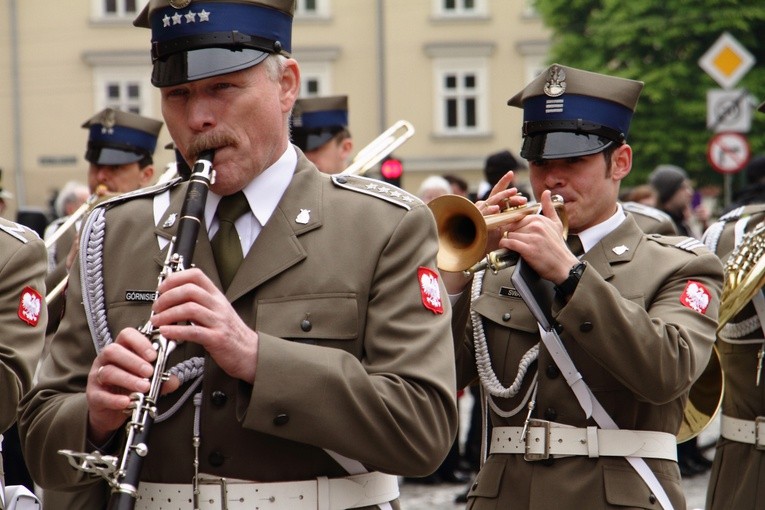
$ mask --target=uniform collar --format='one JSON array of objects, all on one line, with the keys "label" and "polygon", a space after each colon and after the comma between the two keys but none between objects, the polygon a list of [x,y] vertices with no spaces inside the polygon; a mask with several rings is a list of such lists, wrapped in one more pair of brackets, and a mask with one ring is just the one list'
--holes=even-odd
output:
[{"label": "uniform collar", "polygon": [[[261,226],[266,224],[275,210],[284,193],[289,185],[294,173],[297,161],[297,155],[292,144],[288,144],[287,149],[277,161],[249,183],[243,190],[246,196],[252,212]],[[205,219],[208,232],[212,223],[218,204],[222,197],[210,191],[205,210]]]},{"label": "uniform collar", "polygon": [[617,203],[617,210],[610,218],[599,224],[589,228],[583,231],[578,234],[580,238],[585,254],[594,246],[610,233],[614,231],[627,218],[620,203]]}]

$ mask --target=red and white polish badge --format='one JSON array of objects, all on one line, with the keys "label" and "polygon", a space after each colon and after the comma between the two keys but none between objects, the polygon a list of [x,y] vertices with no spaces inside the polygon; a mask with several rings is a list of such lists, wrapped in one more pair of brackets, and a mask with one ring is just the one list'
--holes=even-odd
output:
[{"label": "red and white polish badge", "polygon": [[705,314],[711,300],[711,294],[701,283],[691,280],[689,280],[680,298],[681,304],[702,314]]},{"label": "red and white polish badge", "polygon": [[18,315],[21,320],[32,326],[36,326],[39,320],[43,304],[41,295],[38,291],[31,287],[28,286],[23,289],[20,298],[18,310]]},{"label": "red and white polish badge", "polygon": [[420,288],[423,305],[429,310],[436,314],[441,314],[444,312],[439,283],[439,277],[437,272],[425,267],[418,267],[418,280]]}]

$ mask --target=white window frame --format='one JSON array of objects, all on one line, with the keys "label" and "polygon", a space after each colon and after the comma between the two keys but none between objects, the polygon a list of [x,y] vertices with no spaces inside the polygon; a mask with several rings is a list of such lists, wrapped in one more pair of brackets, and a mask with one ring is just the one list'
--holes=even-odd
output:
[{"label": "white window frame", "polygon": [[323,19],[331,17],[331,4],[330,0],[313,0],[316,4],[316,8],[313,10],[307,10],[306,5],[307,0],[296,0],[295,11],[295,19]]},{"label": "white window frame", "polygon": [[[331,95],[333,90],[332,85],[332,75],[331,68],[332,64],[328,62],[311,62],[301,61],[301,74],[300,97],[314,97]],[[315,79],[319,86],[317,92],[308,92],[308,82]]]},{"label": "white window frame", "polygon": [[107,13],[105,7],[106,0],[91,0],[91,15],[94,20],[127,20],[132,21],[141,11],[148,2],[148,0],[136,0],[136,12],[126,12],[125,7],[126,0],[115,0],[117,3],[117,13]]},{"label": "white window frame", "polygon": [[[486,100],[489,96],[488,83],[488,61],[484,58],[443,58],[434,60],[434,100],[434,124],[436,134],[450,136],[484,135],[488,132],[489,120],[489,113]],[[458,99],[458,122],[456,126],[448,126],[446,110],[447,101],[454,98]],[[469,98],[475,101],[475,126],[466,125],[465,101]],[[445,80],[448,75],[457,75],[457,89],[446,89]],[[469,91],[464,89],[464,76],[473,75],[475,80],[475,88]]]},{"label": "white window frame", "polygon": [[[123,110],[128,110],[132,107],[137,107],[141,116],[153,117],[153,107],[154,89],[151,83],[145,66],[99,66],[93,69],[95,112],[108,107],[117,108]],[[112,83],[118,83],[123,90],[129,84],[137,84],[139,88],[139,98],[132,102],[124,98],[115,103],[107,94],[107,86]]]},{"label": "white window frame", "polygon": [[455,8],[451,9],[446,8],[445,3],[446,0],[432,0],[432,8],[433,16],[437,18],[459,18],[484,17],[488,15],[488,5],[486,0],[472,0],[474,5],[471,9],[465,6],[466,0],[452,0],[456,3]]}]

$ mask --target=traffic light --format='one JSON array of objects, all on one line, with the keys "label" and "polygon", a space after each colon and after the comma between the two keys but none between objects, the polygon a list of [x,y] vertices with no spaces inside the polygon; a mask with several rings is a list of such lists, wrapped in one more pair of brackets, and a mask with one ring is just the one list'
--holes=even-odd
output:
[{"label": "traffic light", "polygon": [[403,166],[400,160],[391,156],[387,156],[382,162],[380,171],[382,179],[385,182],[400,187],[401,185],[401,177],[403,173]]}]

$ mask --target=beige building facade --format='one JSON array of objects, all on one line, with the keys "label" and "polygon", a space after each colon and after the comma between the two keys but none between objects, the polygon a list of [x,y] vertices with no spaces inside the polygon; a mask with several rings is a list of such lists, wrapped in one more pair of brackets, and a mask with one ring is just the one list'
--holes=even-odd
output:
[{"label": "beige building facade", "polygon": [[[517,154],[521,139],[521,111],[507,106],[506,101],[546,65],[549,33],[525,0],[299,0],[293,32],[293,53],[302,66],[302,95],[349,95],[350,128],[358,151],[400,118],[414,125],[415,134],[393,154],[404,163],[403,187],[414,193],[422,180],[433,174],[460,174],[475,190],[479,187],[485,156],[506,148]],[[0,0],[0,164],[3,188],[15,195],[4,215],[14,220],[17,209],[47,209],[51,196],[69,180],[85,180],[87,165],[83,158],[88,134],[80,125],[95,112],[110,105],[160,119],[159,93],[150,83],[149,30],[132,27],[132,21],[147,0]],[[171,140],[163,127],[155,159],[159,174],[173,158],[173,152],[162,148]]]}]

